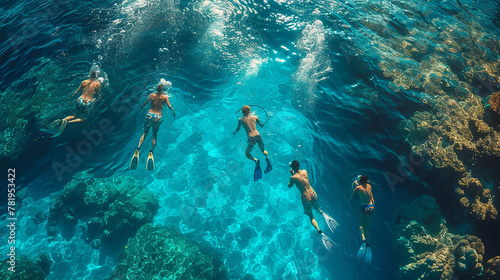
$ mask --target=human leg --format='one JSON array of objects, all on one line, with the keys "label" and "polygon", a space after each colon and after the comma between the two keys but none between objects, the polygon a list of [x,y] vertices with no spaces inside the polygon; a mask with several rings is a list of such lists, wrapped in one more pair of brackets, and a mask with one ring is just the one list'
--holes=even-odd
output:
[{"label": "human leg", "polygon": [[153,133],[152,146],[151,150],[154,150],[155,147],[157,142],[157,136],[159,128],[160,122],[161,121],[157,121],[153,124],[152,129]]},{"label": "human leg", "polygon": [[268,157],[268,153],[265,149],[265,147],[263,141],[261,137],[258,138],[260,138],[258,142],[259,149],[260,149],[263,154],[267,157]]},{"label": "human leg", "polygon": [[362,237],[365,242],[365,239],[368,244],[369,242],[369,224],[371,219],[371,215],[370,214],[366,215],[361,214],[359,223],[360,225],[360,230]]},{"label": "human leg", "polygon": [[256,143],[253,143],[249,138],[247,149],[245,151],[245,156],[249,159],[253,161],[257,161],[257,159],[252,156],[251,153],[252,150],[255,144]]},{"label": "human leg", "polygon": [[316,220],[315,219],[313,215],[312,208],[305,205],[304,204],[305,209],[304,212],[310,219],[310,221],[314,228],[319,232],[320,232],[320,230]]}]

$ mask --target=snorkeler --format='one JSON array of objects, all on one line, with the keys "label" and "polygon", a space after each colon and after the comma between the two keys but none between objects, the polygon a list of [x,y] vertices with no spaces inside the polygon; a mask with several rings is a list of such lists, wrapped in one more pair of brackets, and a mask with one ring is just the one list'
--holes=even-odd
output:
[{"label": "snorkeler", "polygon": [[172,85],[172,83],[163,79],[162,78],[157,86],[157,92],[149,95],[148,99],[142,104],[141,109],[144,109],[147,104],[151,101],[151,106],[146,116],[144,127],[144,132],[139,141],[138,147],[136,149],[130,162],[129,169],[136,170],[139,160],[139,154],[140,148],[151,127],[153,132],[152,147],[149,153],[146,166],[146,170],[154,170],[154,160],[153,151],[156,145],[157,141],[157,135],[161,122],[162,114],[162,110],[165,103],[168,107],[173,112],[174,120],[176,115],[174,110],[170,103],[168,96],[163,92],[168,92]]},{"label": "snorkeler", "polygon": [[371,216],[375,212],[374,204],[374,200],[371,186],[366,175],[360,175],[359,180],[356,180],[353,184],[357,185],[354,189],[350,197],[350,201],[354,201],[357,197],[358,193],[361,201],[361,209],[359,223],[359,227],[361,234],[363,242],[359,250],[357,255],[359,259],[364,259],[365,263],[370,264],[372,258],[372,254],[368,239],[369,235],[369,227]]},{"label": "snorkeler", "polygon": [[255,161],[256,164],[254,172],[254,181],[262,178],[262,172],[260,166],[260,160],[254,158],[251,154],[253,147],[257,144],[262,152],[266,157],[267,166],[265,170],[265,175],[272,170],[272,166],[269,159],[267,150],[265,150],[263,140],[256,127],[256,124],[259,124],[262,128],[264,125],[257,116],[251,114],[251,110],[250,106],[246,105],[240,109],[242,112],[244,117],[239,118],[238,125],[236,129],[233,133],[234,136],[240,129],[242,124],[247,134],[248,144],[245,154],[248,159]]},{"label": "snorkeler", "polygon": [[301,197],[304,210],[304,213],[310,218],[310,222],[322,237],[323,244],[329,251],[338,245],[320,230],[318,224],[313,215],[312,209],[314,208],[321,213],[325,220],[331,231],[334,232],[338,226],[338,224],[334,219],[319,208],[317,201],[317,195],[314,190],[310,184],[307,171],[303,169],[300,169],[299,161],[295,160],[290,164],[291,170],[290,169],[291,177],[288,184],[289,189],[295,185],[301,193]]},{"label": "snorkeler", "polygon": [[103,77],[99,78],[100,71],[98,66],[93,66],[89,75],[89,79],[83,81],[77,90],[73,93],[72,97],[80,91],[82,91],[81,96],[77,99],[76,104],[76,110],[75,114],[68,116],[63,119],[59,119],[47,125],[47,129],[53,131],[52,137],[56,137],[62,134],[68,124],[71,123],[81,122],[84,121],[84,118],[76,118],[77,115],[84,115],[88,114],[92,105],[95,100],[94,95],[98,94],[99,99],[100,97],[101,82],[103,81]]}]

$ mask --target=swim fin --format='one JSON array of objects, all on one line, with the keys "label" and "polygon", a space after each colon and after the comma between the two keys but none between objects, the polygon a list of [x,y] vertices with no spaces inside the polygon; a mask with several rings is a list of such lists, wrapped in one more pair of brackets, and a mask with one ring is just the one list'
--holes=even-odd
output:
[{"label": "swim fin", "polygon": [[323,244],[327,250],[327,251],[332,252],[333,249],[339,247],[333,240],[323,233],[321,233],[322,237],[322,240]]},{"label": "swim fin", "polygon": [[153,171],[155,167],[154,162],[154,158],[153,151],[151,150],[148,155],[147,163],[146,166],[146,170],[151,171]]},{"label": "swim fin", "polygon": [[321,212],[325,220],[328,225],[328,226],[332,232],[333,233],[337,229],[339,225],[338,222],[329,215],[322,211]]},{"label": "swim fin", "polygon": [[358,249],[357,257],[359,260],[363,260],[365,258],[366,250],[367,244],[366,246],[366,241],[363,241],[363,242],[359,250]]},{"label": "swim fin", "polygon": [[130,162],[129,167],[130,170],[135,170],[137,168],[139,160],[139,149],[136,149],[134,152],[133,156]]},{"label": "swim fin", "polygon": [[256,163],[254,173],[254,181],[257,181],[258,179],[262,179],[262,171],[260,167],[260,160],[257,160]]},{"label": "swim fin", "polygon": [[266,174],[270,172],[270,170],[271,172],[273,168],[270,161],[268,157],[266,157],[266,160],[267,164],[266,168],[264,172]]},{"label": "swim fin", "polygon": [[59,120],[59,119],[54,121],[47,126],[47,128],[53,132],[52,138],[56,137],[62,134],[64,131],[68,123],[67,120],[61,119],[63,120]]},{"label": "swim fin", "polygon": [[370,265],[372,261],[372,254],[371,249],[369,245],[366,246],[365,262],[364,260],[365,264],[366,264]]}]

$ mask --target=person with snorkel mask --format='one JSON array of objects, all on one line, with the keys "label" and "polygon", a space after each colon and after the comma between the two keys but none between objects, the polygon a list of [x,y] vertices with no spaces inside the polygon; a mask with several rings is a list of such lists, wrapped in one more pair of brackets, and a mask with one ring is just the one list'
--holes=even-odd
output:
[{"label": "person with snorkel mask", "polygon": [[260,166],[260,160],[259,160],[251,155],[251,151],[256,144],[258,144],[259,148],[266,157],[267,166],[265,170],[266,174],[272,170],[272,166],[268,157],[268,153],[265,149],[263,141],[261,136],[257,129],[256,124],[259,124],[262,128],[264,125],[257,116],[251,114],[251,110],[250,106],[246,105],[239,109],[243,112],[243,117],[239,118],[237,127],[233,134],[234,135],[239,131],[242,124],[247,134],[248,145],[245,154],[247,158],[255,162],[254,181],[262,178],[262,172]]},{"label": "person with snorkel mask", "polygon": [[100,97],[101,82],[105,80],[101,77],[99,77],[100,73],[99,66],[95,65],[90,70],[89,79],[83,81],[80,85],[78,89],[74,92],[72,96],[76,95],[78,92],[82,91],[81,96],[77,99],[76,104],[76,112],[72,115],[66,117],[62,119],[58,119],[47,125],[48,130],[52,131],[53,135],[50,137],[56,137],[62,134],[66,127],[70,123],[75,123],[84,121],[86,119],[82,115],[87,115],[96,99],[94,96],[96,93]]},{"label": "person with snorkel mask", "polygon": [[151,106],[146,116],[144,127],[144,132],[139,141],[138,147],[136,149],[130,163],[129,168],[133,170],[136,169],[139,161],[139,154],[140,148],[146,136],[148,135],[150,128],[152,128],[153,136],[152,143],[152,147],[149,153],[146,166],[146,170],[150,171],[154,170],[154,160],[153,151],[156,145],[157,141],[157,136],[159,128],[161,123],[162,115],[162,111],[165,104],[173,112],[174,120],[176,115],[174,110],[170,103],[168,95],[164,94],[172,87],[172,83],[163,79],[162,78],[157,86],[157,92],[149,95],[148,99],[142,104],[141,109],[144,109],[151,101]]}]

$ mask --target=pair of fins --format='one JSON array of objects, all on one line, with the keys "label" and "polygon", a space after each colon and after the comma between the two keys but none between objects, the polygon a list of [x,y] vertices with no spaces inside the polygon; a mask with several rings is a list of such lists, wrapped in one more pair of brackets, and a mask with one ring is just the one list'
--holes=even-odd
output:
[{"label": "pair of fins", "polygon": [[[260,179],[262,179],[262,171],[260,167],[260,160],[257,160],[256,163],[254,173],[254,181],[256,181]],[[270,172],[273,168],[270,162],[269,158],[266,157],[267,166],[264,172],[266,174]]]},{"label": "pair of fins", "polygon": [[365,240],[364,240],[357,254],[357,258],[362,261],[364,261],[365,264],[370,265],[372,261],[372,252],[370,247]]},{"label": "pair of fins", "polygon": [[49,134],[51,134],[51,136],[49,137],[54,138],[60,136],[64,131],[67,126],[68,122],[67,120],[62,119],[58,119],[54,121],[45,126]]},{"label": "pair of fins", "polygon": [[[136,149],[134,152],[133,156],[129,165],[129,169],[131,170],[135,170],[137,168],[139,161],[139,149]],[[146,170],[148,171],[152,171],[155,169],[154,160],[154,155],[152,150],[151,150],[148,155],[146,166]]]},{"label": "pair of fins", "polygon": [[[323,244],[327,250],[327,251],[332,252],[333,250],[334,249],[339,247],[339,245],[335,242],[332,239],[322,232],[321,231],[321,235]],[[333,233],[337,229],[339,225],[338,222],[329,215],[324,212],[320,210],[320,212],[324,218],[328,226],[332,232]]]}]

